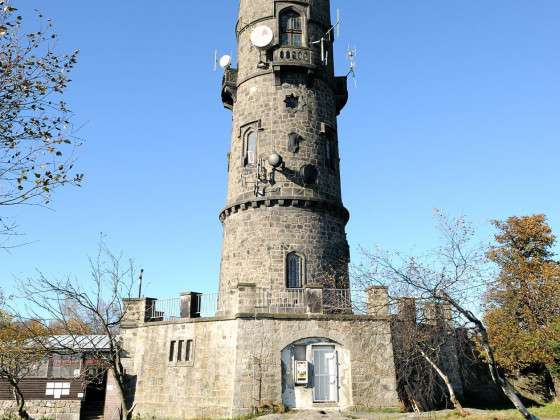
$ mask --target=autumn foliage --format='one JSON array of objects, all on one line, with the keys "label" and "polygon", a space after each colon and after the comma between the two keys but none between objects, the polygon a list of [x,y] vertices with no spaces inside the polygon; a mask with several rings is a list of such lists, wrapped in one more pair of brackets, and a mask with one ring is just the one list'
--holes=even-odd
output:
[{"label": "autumn foliage", "polygon": [[553,249],[556,239],[543,214],[520,217],[511,217],[505,221],[493,221],[498,233],[495,236],[496,243],[488,253],[489,259],[498,265],[499,271],[496,281],[490,285],[486,295],[486,308],[485,319],[498,363],[508,372],[516,372],[536,364],[546,365],[555,382],[556,396],[560,395],[560,299],[560,264],[554,260]]}]

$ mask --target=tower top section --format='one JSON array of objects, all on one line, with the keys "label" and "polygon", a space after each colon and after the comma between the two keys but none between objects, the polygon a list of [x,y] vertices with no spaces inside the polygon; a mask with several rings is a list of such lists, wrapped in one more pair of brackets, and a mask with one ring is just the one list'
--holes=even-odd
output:
[{"label": "tower top section", "polygon": [[236,98],[236,90],[244,83],[263,74],[273,73],[276,87],[287,81],[286,75],[298,73],[307,75],[308,86],[318,79],[324,80],[337,95],[337,115],[347,101],[346,77],[334,78],[333,43],[338,29],[339,21],[332,23],[330,9],[330,0],[240,0],[239,13],[235,31],[238,47],[238,62],[236,68],[227,67],[223,83],[222,99],[226,108],[232,109]]},{"label": "tower top section", "polygon": [[264,19],[273,19],[278,16],[281,10],[288,7],[304,12],[307,20],[323,25],[328,29],[331,23],[330,12],[330,0],[298,0],[294,1],[280,0],[240,0],[239,19],[236,29],[238,33],[248,25],[255,24]]}]

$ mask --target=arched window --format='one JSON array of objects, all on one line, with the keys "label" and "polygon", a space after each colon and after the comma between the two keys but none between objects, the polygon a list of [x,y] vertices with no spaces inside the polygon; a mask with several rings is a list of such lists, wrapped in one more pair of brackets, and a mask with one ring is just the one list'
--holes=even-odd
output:
[{"label": "arched window", "polygon": [[301,47],[303,35],[302,26],[302,19],[300,15],[292,9],[289,9],[281,13],[280,18],[280,44],[286,46]]},{"label": "arched window", "polygon": [[254,131],[249,131],[246,136],[245,140],[244,161],[244,166],[254,165],[256,164],[257,142],[257,133]]},{"label": "arched window", "polygon": [[286,276],[287,288],[303,288],[303,260],[301,256],[294,252],[287,254],[286,263]]}]

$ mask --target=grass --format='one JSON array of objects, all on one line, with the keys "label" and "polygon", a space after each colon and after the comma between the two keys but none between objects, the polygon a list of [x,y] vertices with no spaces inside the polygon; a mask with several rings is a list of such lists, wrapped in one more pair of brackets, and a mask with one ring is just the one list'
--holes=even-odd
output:
[{"label": "grass", "polygon": [[[443,419],[456,420],[460,419],[477,420],[522,420],[523,418],[517,410],[511,409],[506,410],[470,410],[472,414],[467,417],[462,417],[455,413],[449,413],[439,418]],[[560,403],[551,403],[540,407],[534,407],[529,409],[531,413],[541,418],[560,419]]]},{"label": "grass", "polygon": [[351,411],[354,412],[367,412],[371,413],[388,414],[401,413],[403,412],[401,408],[395,407],[376,408],[356,407],[356,408]]}]

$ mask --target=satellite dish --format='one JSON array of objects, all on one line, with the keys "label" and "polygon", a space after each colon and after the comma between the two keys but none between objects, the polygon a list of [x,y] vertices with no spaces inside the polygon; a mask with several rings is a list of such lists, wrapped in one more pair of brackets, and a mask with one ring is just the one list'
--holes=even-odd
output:
[{"label": "satellite dish", "polygon": [[219,64],[221,68],[225,68],[229,66],[230,66],[232,60],[231,56],[226,54],[227,55],[223,55],[219,60]]},{"label": "satellite dish", "polygon": [[251,36],[251,41],[254,46],[258,48],[265,48],[270,45],[274,37],[273,32],[271,28],[265,25],[259,25],[252,31]]}]

